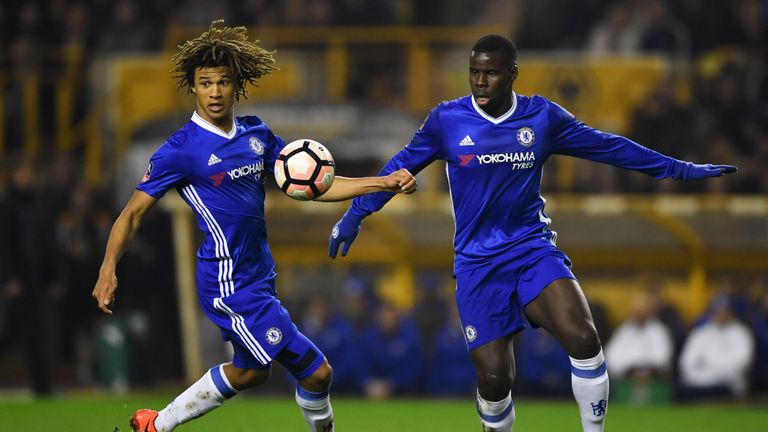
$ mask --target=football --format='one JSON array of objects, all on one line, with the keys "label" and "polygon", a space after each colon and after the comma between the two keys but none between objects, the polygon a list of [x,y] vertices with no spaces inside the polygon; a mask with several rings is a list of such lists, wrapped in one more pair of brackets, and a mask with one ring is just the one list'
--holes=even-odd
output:
[{"label": "football", "polygon": [[310,139],[300,139],[289,143],[281,150],[275,163],[274,172],[276,182],[278,186],[285,194],[294,199],[304,201],[315,199],[327,191],[331,186],[335,176],[335,166],[333,158],[327,148],[318,142]]}]

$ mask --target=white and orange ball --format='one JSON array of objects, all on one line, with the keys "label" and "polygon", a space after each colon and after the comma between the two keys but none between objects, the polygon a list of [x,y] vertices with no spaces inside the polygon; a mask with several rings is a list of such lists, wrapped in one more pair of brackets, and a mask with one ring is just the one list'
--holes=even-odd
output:
[{"label": "white and orange ball", "polygon": [[318,142],[310,139],[300,139],[289,143],[281,150],[275,163],[274,172],[277,185],[285,194],[294,199],[304,201],[315,199],[327,191],[332,185],[335,175],[335,166],[333,158],[327,148]]}]

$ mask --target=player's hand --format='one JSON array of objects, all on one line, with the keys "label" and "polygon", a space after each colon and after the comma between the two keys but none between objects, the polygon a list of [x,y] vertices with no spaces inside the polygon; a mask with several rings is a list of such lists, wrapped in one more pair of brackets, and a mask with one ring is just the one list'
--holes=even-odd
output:
[{"label": "player's hand", "polygon": [[363,217],[356,214],[350,209],[344,215],[333,228],[329,240],[329,257],[335,258],[342,243],[344,243],[340,256],[346,256],[353,242],[357,236],[360,230]]},{"label": "player's hand", "polygon": [[389,192],[398,193],[410,194],[416,191],[417,185],[415,177],[406,169],[400,169],[384,177],[385,187]]},{"label": "player's hand", "polygon": [[114,305],[116,299],[115,295],[117,288],[117,280],[116,276],[114,272],[102,274],[101,272],[92,293],[92,295],[97,302],[97,306],[102,312],[110,315],[113,313],[111,309]]},{"label": "player's hand", "polygon": [[680,164],[673,174],[673,178],[685,180],[699,180],[711,177],[718,177],[729,173],[733,173],[737,171],[737,167],[730,165],[699,164],[695,164],[687,161],[686,163]]}]

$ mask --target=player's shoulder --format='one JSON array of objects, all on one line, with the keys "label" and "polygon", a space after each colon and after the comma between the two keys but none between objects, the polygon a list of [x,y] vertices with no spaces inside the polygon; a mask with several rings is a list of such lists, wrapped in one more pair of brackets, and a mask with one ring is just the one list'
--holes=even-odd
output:
[{"label": "player's shoulder", "polygon": [[194,122],[190,121],[183,126],[168,137],[163,145],[163,147],[169,150],[183,151],[187,147],[187,143],[197,134],[197,131]]},{"label": "player's shoulder", "polygon": [[471,96],[464,96],[450,100],[445,100],[437,104],[432,110],[429,117],[430,118],[440,122],[442,124],[448,125],[455,119],[459,118],[464,113],[468,110],[472,110]]},{"label": "player's shoulder", "polygon": [[517,94],[517,98],[518,106],[525,106],[529,111],[542,110],[547,110],[551,108],[552,101],[541,95],[536,94],[528,96],[524,95]]},{"label": "player's shoulder", "polygon": [[533,109],[544,109],[549,111],[564,112],[568,114],[571,113],[558,103],[540,95],[534,95],[530,97],[530,104]]},{"label": "player's shoulder", "polygon": [[535,94],[536,95],[529,96],[517,95],[517,101],[520,113],[530,115],[535,115],[541,113],[547,116],[551,119],[565,119],[574,117],[570,112],[557,103],[543,96]]},{"label": "player's shoulder", "polygon": [[244,116],[237,116],[235,121],[238,124],[246,128],[251,128],[261,126],[267,126],[258,116],[254,115],[246,115]]},{"label": "player's shoulder", "polygon": [[434,109],[435,111],[444,112],[450,112],[458,110],[463,110],[471,107],[471,96],[468,95],[450,100],[445,100],[439,103]]}]

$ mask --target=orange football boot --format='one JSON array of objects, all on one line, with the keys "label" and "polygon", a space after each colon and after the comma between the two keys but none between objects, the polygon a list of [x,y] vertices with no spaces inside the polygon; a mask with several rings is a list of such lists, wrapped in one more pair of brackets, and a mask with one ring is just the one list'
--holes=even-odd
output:
[{"label": "orange football boot", "polygon": [[157,432],[154,422],[158,415],[158,411],[147,409],[140,409],[133,414],[130,419],[129,424],[133,432]]}]

